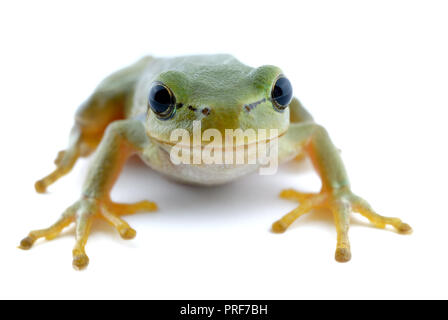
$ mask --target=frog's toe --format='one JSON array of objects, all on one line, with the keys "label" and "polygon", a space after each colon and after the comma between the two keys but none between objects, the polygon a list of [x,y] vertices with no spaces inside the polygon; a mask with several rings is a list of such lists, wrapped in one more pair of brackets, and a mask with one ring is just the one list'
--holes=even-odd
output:
[{"label": "frog's toe", "polygon": [[33,245],[39,238],[45,238],[48,240],[55,238],[64,228],[71,224],[74,220],[74,212],[72,207],[65,211],[58,221],[49,227],[44,229],[34,230],[29,232],[28,236],[23,239],[20,243],[19,248],[25,250],[29,250]]},{"label": "frog's toe", "polygon": [[317,195],[313,193],[305,193],[299,192],[293,189],[285,189],[280,192],[279,197],[284,199],[291,200],[296,200],[300,202],[302,202],[315,196]]},{"label": "frog's toe", "polygon": [[45,182],[45,180],[40,180],[36,181],[34,186],[37,193],[45,193],[47,189],[47,185],[48,186]]},{"label": "frog's toe", "polygon": [[342,263],[347,262],[351,260],[351,253],[350,248],[346,247],[339,247],[336,249],[335,256],[335,260]]},{"label": "frog's toe", "polygon": [[288,227],[288,226],[284,224],[281,220],[279,220],[273,223],[271,228],[272,232],[277,233],[284,233]]},{"label": "frog's toe", "polygon": [[397,231],[404,234],[408,234],[412,233],[413,230],[412,229],[410,225],[406,223],[402,223],[397,227]]},{"label": "frog's toe", "polygon": [[296,220],[301,216],[305,214],[311,210],[313,208],[312,201],[304,201],[300,206],[291,211],[273,224],[272,227],[272,231],[275,233],[281,233],[285,232],[288,227]]},{"label": "frog's toe", "polygon": [[364,200],[356,196],[353,206],[353,210],[359,213],[363,216],[367,218],[371,223],[377,227],[385,229],[386,225],[390,225],[396,229],[398,233],[404,234],[408,234],[412,233],[412,229],[410,225],[406,223],[404,223],[401,219],[393,217],[388,217],[382,216],[376,213],[368,203]]},{"label": "frog's toe", "polygon": [[57,156],[55,160],[54,159],[54,163],[57,167],[58,166],[61,164],[62,160],[64,157],[66,152],[64,151],[66,150],[61,150],[63,151],[59,151]]},{"label": "frog's toe", "polygon": [[140,212],[147,212],[156,211],[158,208],[157,203],[145,200],[135,203],[123,203],[109,202],[104,205],[106,206],[108,211],[111,212],[116,215],[127,215],[134,214]]},{"label": "frog's toe", "polygon": [[89,263],[89,259],[87,255],[83,252],[74,252],[73,255],[73,260],[72,264],[74,268],[74,269],[79,270],[85,269],[88,265]]},{"label": "frog's toe", "polygon": [[112,212],[108,209],[104,208],[101,212],[101,216],[111,225],[117,230],[122,238],[128,240],[135,238],[136,234],[136,231],[132,228],[130,227],[128,223],[121,218],[120,218],[118,214],[114,212]]},{"label": "frog's toe", "polygon": [[79,157],[79,149],[77,145],[70,149],[59,152],[55,160],[56,168],[49,174],[35,183],[35,190],[39,193],[45,193],[48,187],[49,186],[65,175],[70,172]]},{"label": "frog's toe", "polygon": [[34,184],[36,192],[41,193],[46,193],[48,186],[49,186],[55,182],[69,171],[62,167],[58,166],[54,171],[45,177],[40,180],[36,181],[35,186]]},{"label": "frog's toe", "polygon": [[128,204],[126,203],[106,202],[101,212],[101,216],[109,223],[116,228],[122,238],[127,240],[135,238],[136,234],[135,230],[129,226],[127,222],[123,220],[120,216],[125,215],[134,214],[138,212],[148,212],[157,210],[157,206],[156,203],[145,200],[136,203],[132,203]]},{"label": "frog's toe", "polygon": [[34,239],[29,236],[26,236],[20,243],[19,248],[23,250],[30,250],[33,245],[35,241],[35,239]]},{"label": "frog's toe", "polygon": [[119,230],[120,236],[124,239],[129,240],[135,238],[136,234],[136,231],[132,228],[130,227],[126,227]]}]

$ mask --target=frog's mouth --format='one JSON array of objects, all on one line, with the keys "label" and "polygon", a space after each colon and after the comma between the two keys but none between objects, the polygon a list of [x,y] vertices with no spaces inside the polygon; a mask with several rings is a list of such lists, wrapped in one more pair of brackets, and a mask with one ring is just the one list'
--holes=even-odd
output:
[{"label": "frog's mouth", "polygon": [[285,135],[286,131],[279,134],[272,135],[267,138],[261,139],[256,139],[248,142],[242,143],[237,143],[234,139],[229,143],[222,142],[208,141],[203,140],[199,142],[187,144],[180,142],[167,141],[153,136],[148,133],[149,138],[168,151],[175,147],[179,150],[192,151],[194,148],[203,150],[207,148],[219,151],[223,153],[239,151],[244,150],[248,150],[259,145],[269,145],[275,142],[280,138]]}]

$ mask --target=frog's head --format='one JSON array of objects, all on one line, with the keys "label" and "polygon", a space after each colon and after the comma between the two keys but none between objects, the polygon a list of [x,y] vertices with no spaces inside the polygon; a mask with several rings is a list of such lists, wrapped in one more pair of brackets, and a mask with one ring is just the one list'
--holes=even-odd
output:
[{"label": "frog's head", "polygon": [[[286,132],[289,125],[289,110],[288,106],[292,98],[292,88],[290,83],[279,68],[267,65],[254,69],[239,63],[221,64],[205,65],[164,72],[159,75],[151,85],[148,102],[147,129],[149,136],[166,145],[176,144],[170,140],[171,132],[176,129],[186,129],[193,138],[193,127],[194,121],[200,121],[202,134],[206,129],[217,129],[224,138],[226,129],[252,129],[256,131],[264,128],[268,133],[276,129],[279,136]],[[249,141],[245,144],[260,141],[257,137],[255,141]]]}]

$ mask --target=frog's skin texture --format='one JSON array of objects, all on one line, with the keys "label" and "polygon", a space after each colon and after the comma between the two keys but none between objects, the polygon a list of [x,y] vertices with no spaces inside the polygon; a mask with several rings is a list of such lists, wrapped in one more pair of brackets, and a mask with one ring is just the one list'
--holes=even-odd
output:
[{"label": "frog's skin texture", "polygon": [[[340,262],[350,261],[351,256],[348,235],[350,212],[357,212],[368,218],[379,229],[391,224],[401,233],[411,232],[411,227],[397,218],[390,218],[377,215],[365,200],[352,193],[343,163],[326,130],[317,124],[295,97],[284,112],[276,111],[270,98],[273,83],[283,72],[275,66],[265,66],[254,68],[244,65],[230,55],[201,55],[175,58],[162,58],[145,57],[132,65],[107,77],[77,111],[75,124],[71,132],[68,148],[57,155],[56,170],[35,184],[37,192],[44,193],[48,186],[71,170],[79,157],[85,157],[96,151],[85,182],[80,199],[66,210],[57,222],[48,228],[33,231],[20,243],[20,248],[29,249],[38,238],[52,239],[71,223],[76,224],[76,241],[73,251],[73,265],[77,270],[86,267],[89,261],[85,251],[85,247],[93,219],[102,218],[115,227],[124,239],[132,239],[137,233],[120,217],[125,214],[156,210],[156,204],[147,200],[132,204],[115,203],[111,200],[110,193],[127,159],[134,154],[139,155],[151,168],[178,180],[198,184],[218,184],[230,181],[255,170],[256,166],[181,165],[177,166],[170,162],[169,151],[172,146],[169,142],[170,134],[173,129],[182,128],[191,132],[193,120],[200,120],[202,130],[214,128],[222,132],[226,129],[279,129],[279,161],[288,161],[304,155],[309,156],[322,181],[322,188],[319,194],[303,193],[289,189],[279,193],[282,198],[300,201],[300,206],[284,216],[272,225],[273,232],[282,233],[300,216],[316,208],[327,208],[333,213],[337,231],[336,260]],[[159,120],[148,106],[148,94],[154,81],[160,81],[171,89],[176,98],[177,106],[175,115],[169,120]]]}]

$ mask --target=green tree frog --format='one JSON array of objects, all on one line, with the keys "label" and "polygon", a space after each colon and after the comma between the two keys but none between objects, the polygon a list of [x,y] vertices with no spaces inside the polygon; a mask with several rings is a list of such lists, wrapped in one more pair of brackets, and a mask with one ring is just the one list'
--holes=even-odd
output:
[{"label": "green tree frog", "polygon": [[[56,222],[48,228],[32,231],[20,243],[21,249],[30,249],[35,241],[40,238],[53,239],[66,227],[74,222],[76,239],[73,251],[73,266],[77,269],[85,268],[89,261],[85,248],[93,219],[102,218],[115,227],[123,239],[132,239],[137,233],[121,217],[126,214],[156,210],[158,205],[147,200],[132,204],[118,203],[111,200],[110,193],[127,159],[135,153],[151,168],[179,181],[206,185],[226,183],[254,171],[259,165],[178,164],[174,164],[169,155],[174,145],[170,134],[177,128],[193,133],[194,122],[200,123],[201,132],[211,129],[224,134],[226,129],[276,129],[278,145],[278,158],[280,162],[292,160],[304,155],[309,156],[322,182],[320,193],[304,193],[290,189],[281,191],[280,197],[298,201],[301,205],[272,224],[272,232],[282,233],[299,217],[316,208],[326,208],[333,213],[337,234],[335,259],[340,262],[348,262],[351,258],[348,234],[351,211],[360,213],[381,229],[390,224],[402,233],[411,233],[411,227],[397,218],[391,218],[378,215],[365,200],[352,193],[346,171],[338,151],[322,126],[314,122],[311,116],[293,95],[291,84],[278,67],[267,65],[256,68],[249,67],[230,55],[219,54],[162,58],[146,57],[104,79],[85,102],[78,108],[67,149],[59,152],[55,161],[56,170],[34,184],[37,192],[44,193],[49,186],[72,169],[78,159],[94,154],[79,200],[68,208]],[[201,140],[199,148],[205,147]],[[248,142],[242,145],[247,148]]]}]

